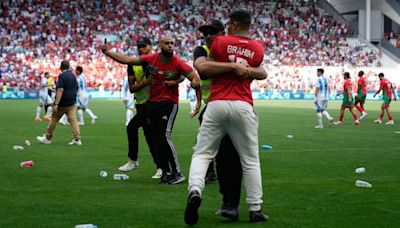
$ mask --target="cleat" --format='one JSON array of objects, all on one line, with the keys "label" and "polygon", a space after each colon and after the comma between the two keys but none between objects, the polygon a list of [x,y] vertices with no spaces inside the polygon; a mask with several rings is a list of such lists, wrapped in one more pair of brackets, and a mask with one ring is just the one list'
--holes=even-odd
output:
[{"label": "cleat", "polygon": [[358,120],[357,119],[354,123],[354,125],[360,125],[360,121]]},{"label": "cleat", "polygon": [[187,205],[185,212],[184,219],[186,224],[191,225],[193,225],[197,223],[199,218],[198,213],[198,208],[200,207],[201,203],[201,199],[200,194],[198,191],[194,190],[189,193]]},{"label": "cleat", "polygon": [[258,223],[266,221],[270,220],[269,219],[268,215],[264,214],[261,210],[257,211],[250,211],[249,214],[249,222],[252,223]]},{"label": "cleat", "polygon": [[73,140],[69,143],[67,144],[72,145],[80,145],[78,146],[82,145],[82,144],[81,140],[74,140],[76,139]]},{"label": "cleat", "polygon": [[86,123],[82,122],[77,123],[82,126],[85,125],[85,124]]},{"label": "cleat", "polygon": [[231,207],[223,205],[221,209],[219,209],[216,213],[216,215],[222,216],[222,217],[230,219],[234,221],[238,220],[239,215],[237,207]]},{"label": "cleat", "polygon": [[359,120],[363,120],[368,114],[366,112],[362,112],[362,114],[360,118],[359,119]]},{"label": "cleat", "polygon": [[380,119],[376,119],[378,120],[374,120],[374,123],[381,124],[382,124],[382,120]]},{"label": "cleat", "polygon": [[168,184],[178,184],[183,182],[186,178],[180,173],[173,173],[170,177],[168,181]]},{"label": "cleat", "polygon": [[45,116],[44,119],[46,121],[50,121],[51,117],[47,116]]},{"label": "cleat", "polygon": [[96,116],[92,119],[91,123],[94,124],[97,122],[95,121],[99,118]]},{"label": "cleat", "polygon": [[332,118],[330,119],[329,120],[329,127],[332,127],[334,123],[334,119]]},{"label": "cleat", "polygon": [[341,125],[343,123],[340,121],[336,121],[338,122],[333,122],[334,125]]},{"label": "cleat", "polygon": [[393,120],[389,120],[389,121],[384,124],[386,125],[394,125],[394,121]]},{"label": "cleat", "polygon": [[156,172],[152,177],[154,179],[160,179],[162,176],[162,172],[163,174],[162,169],[158,168]]},{"label": "cleat", "polygon": [[314,129],[323,129],[323,125],[318,125],[314,127],[316,128]]},{"label": "cleat", "polygon": [[130,160],[129,158],[129,161],[124,165],[118,168],[118,170],[125,172],[128,172],[138,168],[139,166],[139,165],[138,161]]},{"label": "cleat", "polygon": [[38,141],[44,144],[51,144],[52,142],[52,141],[47,139],[45,135],[41,136],[38,136],[36,137]]},{"label": "cleat", "polygon": [[38,121],[42,121],[40,117],[37,117],[33,120]]}]

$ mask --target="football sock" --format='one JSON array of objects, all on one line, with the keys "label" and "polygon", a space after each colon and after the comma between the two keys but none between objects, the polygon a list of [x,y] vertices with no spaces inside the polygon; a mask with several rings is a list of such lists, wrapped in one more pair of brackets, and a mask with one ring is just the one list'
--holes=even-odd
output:
[{"label": "football sock", "polygon": [[322,115],[319,111],[316,115],[317,115],[317,121],[318,125],[322,125]]},{"label": "football sock", "polygon": [[89,109],[86,109],[85,111],[93,120],[95,117],[95,116],[93,112]]},{"label": "football sock", "polygon": [[83,110],[82,109],[78,109],[77,113],[78,111],[78,120],[80,123],[84,123],[83,112]]},{"label": "football sock", "polygon": [[36,112],[36,118],[40,118],[40,112],[41,114],[42,107],[38,106]]}]

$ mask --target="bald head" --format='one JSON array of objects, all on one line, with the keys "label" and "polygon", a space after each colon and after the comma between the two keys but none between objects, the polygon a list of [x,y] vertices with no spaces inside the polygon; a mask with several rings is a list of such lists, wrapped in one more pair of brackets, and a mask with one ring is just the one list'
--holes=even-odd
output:
[{"label": "bald head", "polygon": [[173,38],[169,36],[165,36],[160,39],[159,46],[161,50],[161,53],[166,57],[172,57],[173,53],[173,48],[175,43]]}]

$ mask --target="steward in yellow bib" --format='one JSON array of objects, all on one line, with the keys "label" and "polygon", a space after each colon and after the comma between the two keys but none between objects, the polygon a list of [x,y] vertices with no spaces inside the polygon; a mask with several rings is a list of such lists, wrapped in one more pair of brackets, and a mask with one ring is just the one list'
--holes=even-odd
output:
[{"label": "steward in yellow bib", "polygon": [[[143,129],[144,135],[157,170],[155,174],[152,178],[160,178],[162,174],[159,164],[159,158],[155,151],[151,130],[147,119],[146,108],[146,104],[149,94],[149,84],[151,83],[151,79],[146,77],[149,75],[147,63],[139,66],[129,65],[127,71],[128,75],[129,91],[134,94],[136,113],[129,122],[126,128],[128,139],[128,162],[119,168],[120,171],[127,172],[135,169],[139,167],[138,157],[139,143],[138,131],[141,126]],[[138,55],[151,54],[152,48],[150,40],[146,37],[141,37],[137,42]]]}]

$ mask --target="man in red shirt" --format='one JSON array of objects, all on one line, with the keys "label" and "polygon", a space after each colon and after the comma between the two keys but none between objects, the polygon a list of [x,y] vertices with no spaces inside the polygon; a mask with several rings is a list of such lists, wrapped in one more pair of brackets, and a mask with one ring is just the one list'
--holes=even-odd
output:
[{"label": "man in red shirt", "polygon": [[118,53],[108,51],[106,43],[102,47],[102,51],[105,55],[122,64],[140,65],[147,63],[149,68],[149,72],[151,80],[149,97],[147,103],[146,111],[148,115],[151,130],[153,137],[155,151],[159,158],[160,165],[163,172],[160,183],[171,184],[177,184],[182,182],[186,179],[182,174],[180,167],[176,150],[171,138],[172,131],[178,108],[179,91],[177,83],[182,74],[191,81],[191,86],[196,89],[197,103],[193,116],[199,112],[201,104],[200,78],[197,72],[176,55],[173,53],[174,41],[172,37],[163,37],[159,43],[160,53],[149,54],[136,57],[131,57]]},{"label": "man in red shirt", "polygon": [[204,187],[204,180],[209,164],[216,155],[222,138],[226,135],[230,136],[235,147],[239,154],[243,170],[243,179],[247,195],[246,199],[249,206],[249,214],[250,222],[262,222],[268,220],[268,216],[261,211],[262,197],[262,185],[258,146],[258,120],[254,111],[252,95],[250,85],[254,79],[265,79],[267,75],[262,68],[262,73],[253,74],[250,67],[261,67],[264,54],[264,48],[260,43],[250,38],[249,33],[251,18],[248,12],[240,10],[234,12],[229,16],[228,31],[229,36],[219,36],[215,38],[211,46],[209,58],[216,61],[204,61],[196,67],[201,75],[206,75],[212,79],[211,86],[211,93],[209,100],[197,138],[196,150],[193,155],[189,175],[189,195],[185,215],[185,222],[190,225],[196,224],[198,220],[198,209],[201,203],[201,192]]},{"label": "man in red shirt", "polygon": [[[366,79],[363,77],[364,73],[363,71],[359,71],[358,76],[359,76],[358,83],[357,94],[355,98],[355,103],[354,105],[359,112],[361,113],[360,120],[364,119],[367,115],[367,114],[365,111],[364,106],[366,98]],[[359,104],[361,105],[358,105]]]},{"label": "man in red shirt", "polygon": [[340,112],[339,120],[336,122],[334,123],[337,125],[341,125],[344,117],[344,112],[346,108],[348,108],[352,115],[355,121],[354,125],[359,125],[360,123],[358,119],[357,114],[355,114],[353,110],[354,104],[354,100],[352,94],[352,83],[351,81],[349,72],[345,72],[343,76],[344,76],[343,93],[343,100]]},{"label": "man in red shirt", "polygon": [[383,93],[383,102],[381,108],[381,112],[379,118],[373,122],[381,124],[383,119],[385,110],[387,114],[389,121],[385,123],[388,125],[393,125],[394,121],[390,111],[390,104],[392,99],[396,100],[396,96],[392,96],[396,94],[395,93],[394,88],[392,84],[389,80],[385,79],[383,73],[379,73],[378,78],[379,76],[380,82],[380,87],[378,91],[374,94],[374,98],[382,89]]}]

